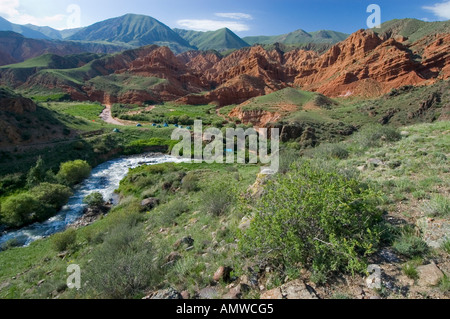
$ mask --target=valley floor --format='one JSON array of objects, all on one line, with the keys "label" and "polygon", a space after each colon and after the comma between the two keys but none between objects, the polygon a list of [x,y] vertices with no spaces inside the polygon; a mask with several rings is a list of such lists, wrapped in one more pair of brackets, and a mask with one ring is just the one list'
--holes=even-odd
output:
[{"label": "valley floor", "polygon": [[[240,235],[252,224],[252,218],[241,208],[239,198],[246,194],[261,194],[267,182],[263,176],[258,175],[259,167],[251,165],[168,164],[138,168],[132,171],[122,183],[118,191],[122,199],[117,207],[93,224],[76,230],[76,236],[63,252],[56,249],[54,237],[38,241],[25,248],[12,248],[0,253],[0,298],[122,298],[183,296],[187,298],[266,298],[271,296],[289,298],[449,298],[450,253],[449,248],[449,201],[450,183],[448,163],[450,139],[450,125],[447,120],[430,124],[419,124],[401,128],[401,137],[388,142],[385,136],[373,137],[370,132],[354,135],[349,140],[335,144],[327,144],[302,152],[304,159],[311,158],[327,167],[349,170],[360,176],[361,181],[373,184],[384,195],[381,207],[385,212],[384,219],[390,225],[384,229],[383,241],[368,259],[368,263],[375,264],[381,269],[381,289],[368,289],[365,273],[336,272],[324,283],[315,283],[310,268],[302,265],[288,267],[269,265],[263,267],[239,248]],[[68,264],[79,264],[82,270],[82,289],[78,291],[67,289],[66,282]],[[294,166],[288,165],[298,160],[298,151],[286,148],[283,152],[281,175],[295,174]],[[155,208],[142,200],[154,198],[161,204]],[[124,274],[125,265],[131,265],[131,273]],[[135,279],[124,286],[123,280],[127,281],[130,274]],[[297,295],[291,295],[285,291],[298,291]]]}]

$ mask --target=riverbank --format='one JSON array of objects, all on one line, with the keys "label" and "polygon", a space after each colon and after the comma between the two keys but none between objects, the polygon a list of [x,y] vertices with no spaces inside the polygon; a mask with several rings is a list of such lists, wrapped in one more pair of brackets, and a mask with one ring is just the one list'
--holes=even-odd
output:
[{"label": "riverbank", "polygon": [[171,157],[166,155],[153,153],[126,157],[122,157],[108,161],[94,168],[89,177],[74,189],[74,194],[60,212],[46,221],[41,223],[37,223],[17,230],[7,231],[0,236],[0,246],[5,244],[10,241],[14,241],[14,246],[27,246],[32,242],[52,235],[64,230],[69,226],[77,221],[82,215],[86,206],[83,203],[83,199],[90,194],[97,192],[103,195],[103,198],[108,200],[112,198],[115,190],[119,187],[120,182],[127,174],[130,169],[145,165],[152,165],[169,162],[182,162],[183,160]]}]

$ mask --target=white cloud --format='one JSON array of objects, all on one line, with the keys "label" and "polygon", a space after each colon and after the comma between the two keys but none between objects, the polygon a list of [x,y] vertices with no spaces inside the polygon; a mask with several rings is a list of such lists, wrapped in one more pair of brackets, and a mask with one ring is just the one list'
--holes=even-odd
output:
[{"label": "white cloud", "polygon": [[445,19],[450,19],[450,1],[444,1],[446,2],[438,3],[437,3],[432,6],[424,6],[423,9],[430,11],[435,15],[440,18]]},{"label": "white cloud", "polygon": [[18,15],[19,13],[18,9],[19,5],[19,0],[0,0],[0,14],[5,16],[6,18]]},{"label": "white cloud", "polygon": [[178,25],[182,27],[190,30],[201,31],[213,31],[224,28],[228,28],[235,32],[239,32],[246,31],[250,30],[249,26],[243,23],[232,21],[213,20],[205,19],[185,19],[177,21]]},{"label": "white cloud", "polygon": [[63,14],[59,14],[51,16],[37,17],[23,12],[20,7],[20,0],[0,0],[0,15],[11,22],[18,24],[32,24],[40,26],[49,26],[57,27],[65,26],[61,23],[68,17]]},{"label": "white cloud", "polygon": [[223,18],[238,20],[252,20],[253,18],[250,14],[242,13],[215,13],[216,16]]}]

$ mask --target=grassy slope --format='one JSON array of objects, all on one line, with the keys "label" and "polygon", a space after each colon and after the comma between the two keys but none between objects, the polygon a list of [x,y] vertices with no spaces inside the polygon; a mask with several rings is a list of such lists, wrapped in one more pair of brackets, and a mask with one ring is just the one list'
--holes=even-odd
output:
[{"label": "grassy slope", "polygon": [[[174,193],[163,193],[158,183],[153,187],[150,177],[158,171],[153,168],[140,168],[133,170],[127,179],[122,182],[120,191],[127,198],[109,216],[88,227],[78,230],[77,246],[65,260],[60,259],[51,247],[51,238],[35,242],[29,248],[15,249],[0,253],[0,263],[8,266],[0,268],[0,281],[5,287],[0,292],[0,296],[5,298],[34,297],[48,297],[51,293],[64,285],[67,274],[65,270],[68,264],[75,263],[86,269],[92,257],[92,251],[100,247],[88,238],[107,232],[127,214],[137,209],[140,199],[150,195],[163,196],[163,204],[153,211],[142,215],[146,234],[158,250],[169,254],[175,241],[189,235],[195,240],[194,249],[187,252],[182,252],[182,259],[167,271],[161,281],[165,282],[164,287],[172,286],[180,291],[187,290],[192,293],[209,285],[210,277],[218,267],[225,264],[233,266],[238,276],[246,263],[235,250],[234,242],[238,225],[242,217],[238,212],[232,209],[229,214],[218,218],[205,213],[202,203],[204,191],[208,190],[216,181],[233,178],[230,173],[239,176],[238,193],[244,191],[254,182],[258,167],[251,166],[231,166],[182,164],[177,166],[170,165],[159,181],[162,183],[179,171],[193,171],[199,179],[200,190],[195,192],[179,190]],[[448,122],[438,122],[431,124],[423,124],[402,128],[409,132],[409,136],[398,142],[386,144],[379,147],[360,149],[356,138],[340,144],[351,152],[349,158],[341,161],[329,160],[331,165],[354,168],[359,165],[366,164],[369,158],[376,157],[388,163],[399,160],[400,166],[391,169],[389,165],[379,167],[370,167],[362,172],[363,177],[370,181],[378,181],[388,198],[386,209],[394,215],[398,214],[413,223],[420,214],[419,198],[426,201],[434,195],[450,189],[450,178],[448,169],[438,154],[449,154],[449,137],[445,134],[450,128]],[[60,298],[77,298],[91,296],[89,292],[83,290],[78,293],[74,291],[59,291]],[[337,285],[332,288],[337,293],[349,294],[347,285]],[[185,212],[177,213],[180,201]],[[246,297],[257,297],[256,293],[252,292]],[[427,155],[420,153],[422,149],[428,149]],[[224,284],[220,284],[219,289],[225,292]],[[45,284],[37,285],[41,279],[45,279]],[[427,168],[423,168],[423,160],[428,163]],[[443,252],[437,250],[435,254],[442,256]],[[417,212],[418,216],[410,216],[411,212]],[[219,243],[215,249],[214,242]]]},{"label": "grassy slope", "polygon": [[189,30],[174,29],[177,33],[192,45],[196,47],[200,50],[210,50],[225,51],[233,49],[240,49],[249,45],[230,30],[226,28],[215,31],[205,32],[201,32]]},{"label": "grassy slope", "polygon": [[414,19],[400,19],[402,20],[395,19],[382,24],[381,29],[376,31],[381,35],[401,35],[407,37],[410,42],[414,42],[421,39],[426,36],[436,33],[446,33],[450,32],[450,21],[426,22],[420,20]]},{"label": "grassy slope", "polygon": [[345,40],[349,35],[340,32],[324,30],[309,33],[305,31],[300,29],[290,33],[277,36],[256,36],[246,37],[242,39],[251,45],[258,44],[272,44],[278,42],[284,44],[314,43],[336,43]]}]

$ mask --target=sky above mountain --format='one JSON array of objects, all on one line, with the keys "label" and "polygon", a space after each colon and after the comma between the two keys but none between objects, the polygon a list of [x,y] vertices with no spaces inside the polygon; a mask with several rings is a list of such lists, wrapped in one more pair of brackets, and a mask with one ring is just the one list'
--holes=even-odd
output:
[{"label": "sky above mountain", "polygon": [[393,19],[414,18],[430,21],[450,19],[450,0],[350,0],[346,1],[338,0],[220,0],[132,0],[122,1],[100,0],[0,0],[0,15],[13,23],[43,25],[59,29],[64,29],[90,25],[96,22],[130,13],[149,15],[174,28],[181,28],[202,31],[215,30],[227,27],[241,36],[258,35],[276,35],[290,32],[296,29],[311,31],[326,29],[349,33],[361,28],[367,28],[366,21],[370,14],[366,10],[369,4],[375,3],[380,6],[382,22]]}]

